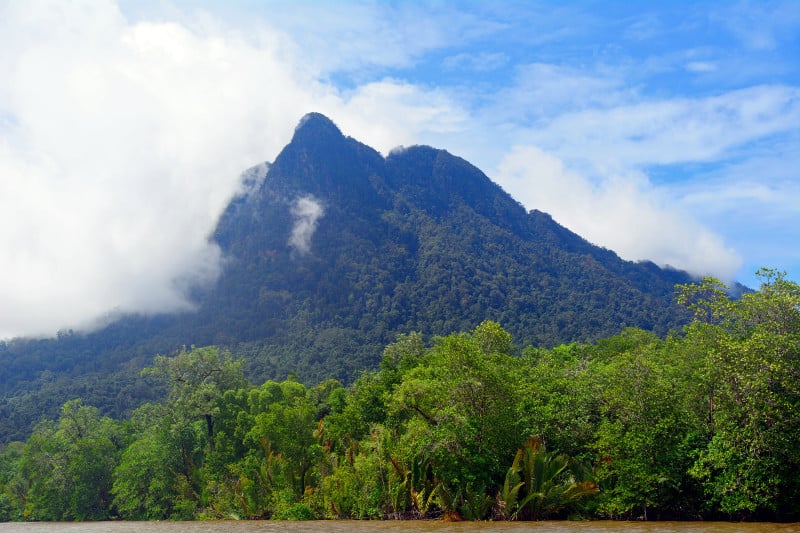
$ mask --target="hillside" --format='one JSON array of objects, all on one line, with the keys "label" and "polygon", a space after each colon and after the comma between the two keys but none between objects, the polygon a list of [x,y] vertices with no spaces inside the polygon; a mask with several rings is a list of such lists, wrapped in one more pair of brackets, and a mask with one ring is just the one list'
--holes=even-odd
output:
[{"label": "hillside", "polygon": [[112,415],[124,415],[141,402],[157,398],[164,392],[158,383],[146,383],[137,373],[158,353],[173,353],[183,345],[221,344],[247,359],[250,379],[283,378],[292,371],[307,383],[333,376],[348,383],[360,370],[377,364],[383,347],[399,333],[418,331],[427,336],[470,330],[487,318],[501,323],[520,345],[548,346],[608,337],[631,325],[663,334],[689,319],[673,302],[674,284],[690,281],[687,273],[662,269],[651,263],[623,261],[612,251],[596,247],[538,210],[527,211],[471,163],[442,150],[416,145],[384,156],[342,133],[328,118],[314,113],[303,118],[292,139],[271,165],[262,165],[247,172],[248,192],[232,201],[212,235],[226,256],[225,269],[215,286],[195,289],[198,311],[179,315],[123,318],[91,334],[65,333],[55,339],[0,342],[0,440],[27,435],[32,422],[44,414],[51,416],[64,401],[76,396]]}]

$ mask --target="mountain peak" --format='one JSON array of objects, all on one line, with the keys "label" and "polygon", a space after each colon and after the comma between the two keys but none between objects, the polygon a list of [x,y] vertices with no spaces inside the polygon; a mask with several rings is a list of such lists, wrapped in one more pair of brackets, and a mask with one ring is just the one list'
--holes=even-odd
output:
[{"label": "mountain peak", "polygon": [[281,189],[285,195],[311,195],[321,200],[331,202],[341,206],[352,204],[352,208],[357,209],[360,202],[365,202],[367,197],[374,199],[376,194],[368,180],[370,176],[380,174],[384,163],[383,157],[376,151],[343,134],[339,128],[325,115],[313,112],[304,116],[297,125],[291,142],[281,151],[270,168],[266,187],[274,190]]},{"label": "mountain peak", "polygon": [[302,117],[295,129],[294,135],[292,141],[307,140],[313,140],[318,141],[324,139],[341,139],[345,137],[340,130],[331,119],[321,113],[315,112],[311,112]]}]

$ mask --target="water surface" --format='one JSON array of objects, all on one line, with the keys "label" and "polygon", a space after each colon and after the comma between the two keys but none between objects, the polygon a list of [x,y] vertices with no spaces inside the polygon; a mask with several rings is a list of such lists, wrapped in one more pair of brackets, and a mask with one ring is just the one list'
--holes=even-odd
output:
[{"label": "water surface", "polygon": [[0,523],[0,533],[186,533],[190,532],[205,533],[419,533],[427,532],[440,533],[587,533],[591,532],[658,533],[800,533],[800,524],[708,522],[635,522],[603,521],[576,522],[554,521],[532,522],[471,522],[449,523],[437,521],[320,521],[298,522],[255,521],[180,522],[94,522],[72,523]]}]

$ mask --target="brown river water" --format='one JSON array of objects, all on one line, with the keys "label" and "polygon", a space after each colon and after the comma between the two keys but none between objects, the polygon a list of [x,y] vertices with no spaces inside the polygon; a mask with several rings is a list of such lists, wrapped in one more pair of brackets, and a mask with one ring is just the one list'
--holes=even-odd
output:
[{"label": "brown river water", "polygon": [[72,523],[0,523],[0,533],[158,533],[323,533],[421,533],[425,532],[442,533],[586,533],[594,532],[657,533],[800,533],[800,524],[705,522],[623,522],[601,521],[577,522],[555,521],[531,522],[468,522],[450,523],[435,521],[320,521],[298,522],[256,521],[220,521],[216,522],[94,522]]}]

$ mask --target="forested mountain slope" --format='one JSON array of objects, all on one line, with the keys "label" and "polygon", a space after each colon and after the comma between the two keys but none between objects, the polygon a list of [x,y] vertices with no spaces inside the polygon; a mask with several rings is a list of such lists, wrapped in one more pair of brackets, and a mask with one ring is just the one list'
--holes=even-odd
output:
[{"label": "forested mountain slope", "polygon": [[23,436],[42,414],[52,415],[64,401],[76,396],[112,415],[123,415],[140,403],[164,392],[147,384],[137,374],[158,353],[173,354],[183,345],[222,345],[247,359],[249,376],[256,382],[294,372],[308,384],[332,376],[348,383],[361,369],[375,367],[384,346],[401,333],[416,331],[428,336],[470,330],[487,318],[501,323],[520,345],[546,346],[609,337],[630,326],[662,334],[685,323],[690,317],[673,303],[674,284],[690,281],[687,273],[622,260],[610,250],[596,247],[537,210],[528,212],[472,164],[443,150],[417,146],[395,151],[386,157],[342,133],[327,117],[312,113],[302,120],[292,139],[271,165],[263,165],[248,172],[249,191],[231,202],[212,237],[220,245],[226,258],[224,271],[214,287],[196,288],[197,311],[178,315],[123,318],[91,334],[70,333],[46,340],[16,340],[0,344],[0,439]]},{"label": "forested mountain slope", "polygon": [[[349,378],[349,372],[374,363],[381,346],[399,332],[419,331],[429,335],[469,329],[487,318],[501,322],[522,344],[545,345],[610,336],[629,325],[664,333],[687,318],[672,302],[675,283],[689,281],[685,273],[660,269],[653,264],[624,262],[612,252],[592,245],[539,211],[528,212],[473,165],[444,151],[422,146],[395,151],[386,158],[342,133],[322,115],[309,115],[298,128],[293,140],[277,158],[258,189],[233,203],[221,220],[215,236],[230,260],[225,275],[207,301],[205,323],[241,341],[257,341],[263,353],[281,352],[285,345],[294,345],[282,358],[304,363],[297,368],[308,378],[321,379],[333,370],[336,377]],[[312,201],[323,209],[305,252],[292,248],[293,210],[300,199]],[[225,338],[211,338],[211,342],[225,342]]]}]

